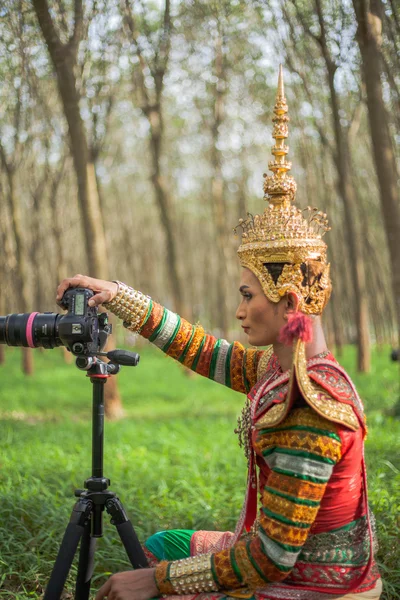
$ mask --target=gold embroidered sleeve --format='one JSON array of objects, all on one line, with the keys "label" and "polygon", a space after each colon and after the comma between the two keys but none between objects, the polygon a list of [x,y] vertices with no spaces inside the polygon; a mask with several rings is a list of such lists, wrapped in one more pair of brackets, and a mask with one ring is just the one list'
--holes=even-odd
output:
[{"label": "gold embroidered sleeve", "polygon": [[203,592],[217,591],[218,587],[213,576],[211,562],[212,554],[206,554],[170,562],[163,561],[156,566],[155,577],[156,584],[161,594],[169,595],[174,594],[181,595],[198,593]]}]

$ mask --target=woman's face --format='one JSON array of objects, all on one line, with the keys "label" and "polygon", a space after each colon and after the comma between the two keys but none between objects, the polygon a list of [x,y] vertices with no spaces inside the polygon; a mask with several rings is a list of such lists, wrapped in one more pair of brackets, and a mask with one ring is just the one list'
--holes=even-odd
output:
[{"label": "woman's face", "polygon": [[256,346],[265,346],[270,345],[277,341],[281,329],[286,323],[284,317],[286,309],[286,302],[284,298],[279,303],[273,303],[266,297],[256,276],[249,269],[243,268],[239,289],[242,299],[236,313],[236,318],[241,321],[241,325],[248,337],[249,344]]}]

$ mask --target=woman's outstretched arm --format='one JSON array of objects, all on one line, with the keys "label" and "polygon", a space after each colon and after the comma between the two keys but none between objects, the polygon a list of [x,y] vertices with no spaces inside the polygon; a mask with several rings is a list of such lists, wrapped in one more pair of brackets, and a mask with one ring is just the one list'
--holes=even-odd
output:
[{"label": "woman's outstretched arm", "polygon": [[258,362],[262,353],[253,349],[248,350],[239,342],[230,343],[206,333],[201,325],[193,325],[183,318],[149,298],[120,282],[118,294],[106,307],[124,320],[124,324],[128,329],[138,332],[168,355],[197,373],[240,392],[247,392],[256,383]]},{"label": "woman's outstretched arm", "polygon": [[247,349],[239,342],[230,343],[223,339],[219,339],[206,333],[201,325],[193,325],[181,317],[156,302],[149,297],[123,283],[99,280],[80,275],[62,281],[57,291],[58,302],[68,287],[85,287],[96,292],[91,300],[94,305],[103,304],[105,308],[123,320],[126,328],[145,337],[168,355],[195,372],[242,393],[247,393],[257,381],[257,368],[263,352],[253,349]]}]

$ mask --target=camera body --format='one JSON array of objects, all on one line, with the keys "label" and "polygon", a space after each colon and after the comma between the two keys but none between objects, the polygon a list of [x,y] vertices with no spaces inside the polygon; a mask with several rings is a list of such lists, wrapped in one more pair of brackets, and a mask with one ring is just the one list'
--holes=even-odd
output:
[{"label": "camera body", "polygon": [[98,314],[98,307],[90,307],[87,302],[95,294],[91,290],[84,288],[71,288],[65,292],[60,304],[68,312],[64,315],[53,313],[36,313],[12,314],[0,318],[0,342],[11,346],[42,347],[49,349],[59,346],[64,346],[76,356],[93,356],[102,350],[112,329],[108,322],[107,313]]},{"label": "camera body", "polygon": [[87,302],[94,294],[91,290],[84,288],[74,288],[66,290],[60,304],[67,310],[67,314],[60,316],[58,322],[58,335],[64,345],[76,356],[88,356],[95,355],[103,349],[107,340],[107,336],[111,333],[112,327],[108,323],[108,318],[106,313],[101,313],[99,316],[97,307],[90,307]]}]

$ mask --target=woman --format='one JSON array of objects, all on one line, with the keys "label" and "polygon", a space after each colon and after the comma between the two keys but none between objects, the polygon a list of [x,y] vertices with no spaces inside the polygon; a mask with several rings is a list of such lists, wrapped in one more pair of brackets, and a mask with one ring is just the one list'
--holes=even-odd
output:
[{"label": "woman", "polygon": [[274,175],[266,177],[264,187],[269,204],[263,214],[241,221],[242,241],[238,254],[243,269],[240,285],[242,300],[236,314],[253,346],[271,346],[266,350],[246,349],[240,344],[218,340],[121,282],[107,282],[78,275],[61,283],[57,295],[58,301],[69,286],[87,287],[96,292],[89,304],[103,304],[123,320],[126,327],[143,335],[169,355],[198,373],[248,395],[239,430],[249,462],[248,488],[242,512],[234,533],[178,531],[157,533],[144,544],[152,568],[115,574],[99,591],[95,600],[144,600],[161,595],[182,595],[216,599],[228,597],[276,600],[379,599],[381,584],[373,556],[373,537],[368,509],[363,446],[365,423],[362,404],[350,379],[326,348],[320,316],[329,298],[331,288],[323,232],[328,229],[325,215],[312,208],[306,216],[292,204],[296,189],[294,179],[286,174],[291,165],[286,162],[288,127],[287,106],[280,72],[274,120],[274,160],[268,164]]}]

